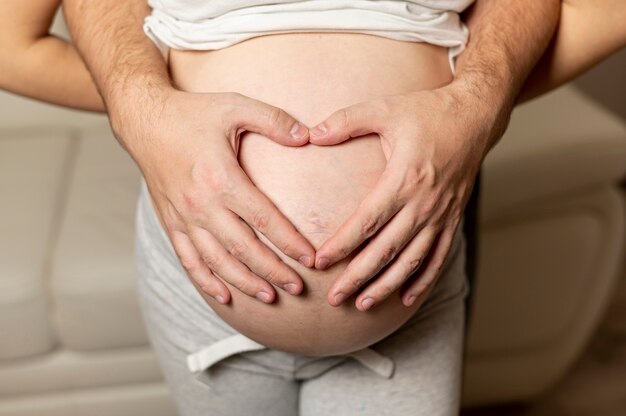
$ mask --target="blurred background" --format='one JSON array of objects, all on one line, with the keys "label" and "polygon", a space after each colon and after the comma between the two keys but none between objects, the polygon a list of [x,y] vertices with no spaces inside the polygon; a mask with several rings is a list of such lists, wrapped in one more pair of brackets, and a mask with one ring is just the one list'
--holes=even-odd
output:
[{"label": "blurred background", "polygon": [[[480,193],[478,265],[472,315],[469,323],[463,384],[464,415],[567,416],[626,416],[626,49],[617,54],[572,83],[515,109],[509,130],[485,160]],[[113,138],[105,116],[67,110],[0,92],[0,416],[112,415],[119,416],[175,416],[175,411],[146,337],[136,300],[133,262],[134,212],[139,186],[139,171]],[[56,19],[55,32],[67,38],[61,19]]]}]

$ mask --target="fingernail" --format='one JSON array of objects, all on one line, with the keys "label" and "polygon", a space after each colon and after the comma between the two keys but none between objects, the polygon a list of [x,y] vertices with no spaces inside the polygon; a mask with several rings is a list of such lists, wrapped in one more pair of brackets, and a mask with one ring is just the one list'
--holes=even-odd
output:
[{"label": "fingernail", "polygon": [[288,291],[290,294],[295,295],[296,295],[297,291],[297,285],[294,283],[288,283],[284,285],[284,289]]},{"label": "fingernail", "polygon": [[317,269],[324,269],[328,266],[330,262],[328,258],[322,257],[318,259],[317,264]]},{"label": "fingernail", "polygon": [[410,306],[414,303],[416,296],[413,295],[408,298],[408,306]]},{"label": "fingernail", "polygon": [[295,139],[300,139],[305,135],[307,130],[304,126],[297,122],[292,126],[292,127],[290,131],[291,136]]},{"label": "fingernail", "polygon": [[306,267],[310,267],[312,266],[311,262],[311,258],[308,256],[301,256],[298,261]]},{"label": "fingernail", "polygon": [[316,136],[322,136],[327,133],[328,130],[326,126],[322,123],[314,128],[310,133]]},{"label": "fingernail", "polygon": [[369,297],[368,297],[362,301],[362,306],[364,310],[368,310],[375,302],[373,298]]},{"label": "fingernail", "polygon": [[270,294],[266,292],[262,291],[261,291],[257,293],[255,297],[259,300],[260,300],[266,303],[269,303],[271,298]]},{"label": "fingernail", "polygon": [[217,301],[222,304],[225,304],[225,300],[222,295],[217,295],[216,298]]},{"label": "fingernail", "polygon": [[340,304],[345,298],[346,296],[344,293],[340,292],[339,292],[335,294],[334,298],[336,305]]}]

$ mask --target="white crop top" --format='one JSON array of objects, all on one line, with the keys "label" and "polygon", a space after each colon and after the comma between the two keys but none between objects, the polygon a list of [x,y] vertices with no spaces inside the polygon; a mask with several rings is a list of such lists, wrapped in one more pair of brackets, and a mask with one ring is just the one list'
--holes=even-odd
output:
[{"label": "white crop top", "polygon": [[449,48],[448,53],[451,67],[454,74],[454,61],[464,48],[470,34],[458,15],[475,0],[280,0],[274,1],[252,0],[147,0],[153,12],[144,20],[144,31],[164,53],[169,48],[199,50],[211,50],[223,48],[256,36],[292,32],[354,32],[375,35],[403,41],[425,42]]}]

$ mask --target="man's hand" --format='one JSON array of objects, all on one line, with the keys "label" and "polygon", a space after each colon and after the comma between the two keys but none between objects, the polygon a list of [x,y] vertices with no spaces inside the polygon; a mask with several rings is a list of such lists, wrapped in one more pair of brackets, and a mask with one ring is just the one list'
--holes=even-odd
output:
[{"label": "man's hand", "polygon": [[[273,302],[275,296],[271,283],[293,294],[301,293],[303,283],[294,270],[281,261],[279,257],[257,238],[251,227],[263,234],[280,250],[308,267],[313,265],[314,249],[266,196],[254,186],[239,164],[237,158],[240,136],[244,130],[262,134],[284,145],[298,146],[308,142],[308,129],[282,110],[237,93],[214,93],[198,94],[172,90],[164,97],[158,97],[161,109],[156,118],[139,122],[135,115],[133,124],[126,123],[123,117],[114,122],[116,134],[124,135],[126,142],[135,144],[129,150],[142,171],[161,224],[166,231],[182,265],[188,274],[202,290],[222,303],[228,303],[230,294],[222,279],[245,293],[267,303]],[[135,146],[142,141],[135,136],[149,137],[149,145]],[[141,114],[151,114],[150,109],[142,108]]]},{"label": "man's hand", "polygon": [[356,307],[364,311],[383,300],[402,286],[410,276],[420,269],[419,277],[409,284],[403,295],[403,303],[409,307],[418,295],[434,283],[449,252],[480,165],[486,152],[493,125],[489,112],[464,95],[464,91],[454,83],[438,89],[384,97],[338,110],[321,123],[327,132],[320,134],[323,129],[312,129],[310,143],[321,145],[333,145],[355,137],[370,133],[379,133],[383,151],[388,163],[376,185],[346,222],[317,250],[316,267],[322,268],[339,261],[372,236],[366,247],[357,254],[329,291],[328,300],[331,305],[338,305],[389,264],[387,269],[357,297]]},{"label": "man's hand", "polygon": [[447,255],[482,160],[503,134],[524,81],[547,46],[556,27],[560,2],[556,0],[530,0],[524,3],[513,0],[483,0],[474,4],[465,16],[471,35],[466,49],[457,59],[456,76],[453,82],[439,89],[382,98],[337,111],[320,125],[312,127],[310,142],[316,144],[332,144],[371,132],[379,133],[388,164],[377,185],[355,212],[316,253],[316,268],[322,269],[344,258],[367,238],[377,232],[362,252],[354,258],[329,292],[328,298],[330,305],[339,305],[345,296],[334,297],[341,291],[347,297],[397,256],[397,260],[356,299],[356,307],[362,311],[391,294],[429,256],[426,266],[417,280],[411,283],[403,295],[403,303],[409,307],[415,298],[434,282]]},{"label": "man's hand", "polygon": [[248,225],[254,227],[287,255],[311,267],[315,252],[312,246],[260,191],[251,183],[238,164],[237,155],[240,134],[245,130],[259,133],[282,144],[298,146],[308,142],[308,129],[296,129],[297,140],[290,134],[297,121],[282,110],[239,94],[229,93],[195,94],[178,91],[172,85],[164,59],[156,47],[142,32],[143,19],[151,11],[145,0],[103,0],[96,2],[85,0],[62,0],[66,19],[77,48],[84,60],[104,101],[116,138],[138,165],[145,179],[161,224],[166,231],[183,266],[196,284],[220,302],[229,303],[230,292],[217,275],[247,294],[268,302],[273,302],[274,290],[266,280],[283,288],[288,283],[294,284],[293,293],[300,293],[302,286],[300,277],[260,241]]}]

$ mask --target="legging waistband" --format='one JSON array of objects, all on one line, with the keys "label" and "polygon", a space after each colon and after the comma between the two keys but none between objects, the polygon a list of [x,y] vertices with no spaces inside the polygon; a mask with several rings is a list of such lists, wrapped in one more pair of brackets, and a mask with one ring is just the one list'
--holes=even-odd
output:
[{"label": "legging waistband", "polygon": [[[216,363],[228,357],[239,353],[266,349],[269,348],[249,338],[242,334],[235,334],[224,339],[218,341],[198,351],[187,356],[187,365],[189,370],[194,373],[202,372],[206,370]],[[391,378],[395,368],[395,364],[392,359],[379,353],[368,347],[342,355],[355,358],[365,366],[385,378]]]}]

